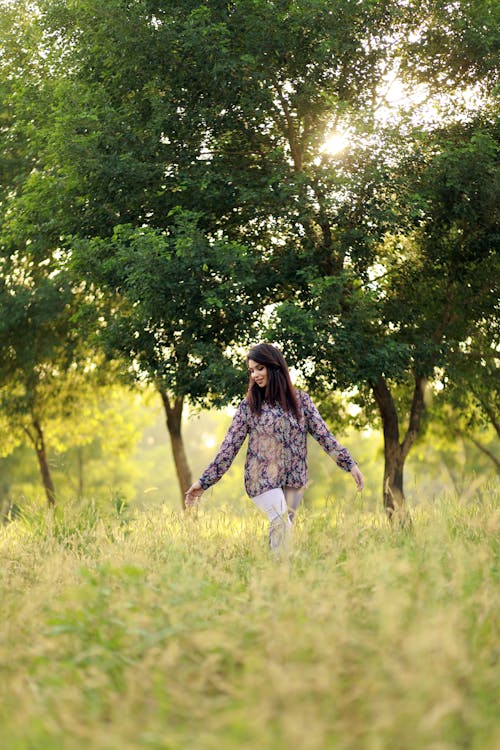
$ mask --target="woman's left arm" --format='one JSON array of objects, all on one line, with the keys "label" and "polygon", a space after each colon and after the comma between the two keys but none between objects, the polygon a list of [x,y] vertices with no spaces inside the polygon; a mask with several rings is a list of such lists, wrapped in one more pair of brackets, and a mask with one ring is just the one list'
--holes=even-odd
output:
[{"label": "woman's left arm", "polygon": [[358,490],[362,489],[364,485],[363,476],[359,468],[347,449],[342,446],[336,439],[331,432],[308,394],[302,392],[302,396],[301,400],[308,431],[321,446],[335,461],[341,469],[352,474]]}]

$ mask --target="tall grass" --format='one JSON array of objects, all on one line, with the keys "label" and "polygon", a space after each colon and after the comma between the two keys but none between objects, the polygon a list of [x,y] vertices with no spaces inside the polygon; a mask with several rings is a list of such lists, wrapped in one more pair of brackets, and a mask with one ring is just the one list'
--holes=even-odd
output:
[{"label": "tall grass", "polygon": [[413,532],[391,531],[382,515],[348,504],[301,512],[296,523],[293,548],[278,560],[267,553],[265,523],[250,506],[245,517],[207,507],[187,517],[164,510],[134,513],[120,503],[106,514],[90,504],[48,514],[35,508],[0,531],[1,616],[0,621],[0,746],[8,750],[136,750],[322,749],[343,750],[492,750],[500,746],[498,672],[498,491],[494,490],[463,505],[451,498],[413,509]]}]

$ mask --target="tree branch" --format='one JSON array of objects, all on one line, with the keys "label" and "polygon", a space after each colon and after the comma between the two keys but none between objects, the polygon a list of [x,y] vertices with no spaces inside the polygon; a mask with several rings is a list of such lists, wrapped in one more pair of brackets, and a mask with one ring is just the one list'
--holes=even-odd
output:
[{"label": "tree branch", "polygon": [[425,405],[424,400],[425,391],[427,383],[427,378],[423,376],[416,376],[415,381],[415,386],[412,401],[410,413],[408,429],[405,435],[402,445],[402,450],[404,458],[407,456],[419,432],[421,424],[421,420]]},{"label": "tree branch", "polygon": [[468,434],[463,435],[478,448],[482,452],[487,456],[488,456],[498,469],[500,469],[500,460],[487,448],[476,439],[472,436]]},{"label": "tree branch", "polygon": [[273,83],[285,117],[287,128],[286,136],[288,140],[295,172],[302,172],[302,147],[297,136],[296,127],[292,117],[288,103],[283,94],[282,89],[276,80],[273,78]]},{"label": "tree branch", "polygon": [[36,438],[33,436],[28,427],[24,426],[23,425],[22,429],[26,434],[31,443],[36,447]]},{"label": "tree branch", "polygon": [[399,445],[399,422],[396,407],[391,393],[384,378],[380,375],[376,382],[371,384],[375,399],[381,415],[385,437],[393,444],[395,440]]},{"label": "tree branch", "polygon": [[495,429],[499,438],[500,438],[500,424],[497,416],[490,405],[485,400],[480,397],[473,387],[471,387],[471,391],[480,404],[482,409],[484,410]]}]

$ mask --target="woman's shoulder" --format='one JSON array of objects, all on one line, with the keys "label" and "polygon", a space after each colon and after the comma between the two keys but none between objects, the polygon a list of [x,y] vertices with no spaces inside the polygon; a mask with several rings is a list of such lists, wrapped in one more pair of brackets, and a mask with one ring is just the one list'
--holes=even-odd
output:
[{"label": "woman's shoulder", "polygon": [[250,406],[245,397],[244,399],[239,402],[234,409],[232,417],[233,423],[248,423],[250,418],[251,413]]},{"label": "woman's shoulder", "polygon": [[299,401],[303,404],[311,401],[309,394],[305,391],[301,389],[295,388],[295,392]]},{"label": "woman's shoulder", "polygon": [[244,397],[239,403],[237,407],[237,412],[238,412],[245,415],[249,414],[251,410],[250,407],[247,397]]},{"label": "woman's shoulder", "polygon": [[313,407],[313,403],[311,398],[307,392],[301,389],[295,389],[296,394],[303,416],[307,419],[310,414]]}]

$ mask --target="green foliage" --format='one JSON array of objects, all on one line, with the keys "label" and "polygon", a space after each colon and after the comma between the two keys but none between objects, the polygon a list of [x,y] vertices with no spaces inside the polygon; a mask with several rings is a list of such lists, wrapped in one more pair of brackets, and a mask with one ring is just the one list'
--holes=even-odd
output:
[{"label": "green foliage", "polygon": [[[497,65],[498,57],[500,12],[497,3],[492,0],[474,0],[452,4],[425,0],[413,4],[412,11],[417,13],[421,21],[420,34],[407,40],[403,59],[404,67],[414,77],[441,90],[446,87],[478,82],[483,88],[491,90],[498,82],[498,72]],[[447,79],[443,76],[443,69],[446,69]]]},{"label": "green foliage", "polygon": [[[498,173],[494,134],[467,126],[435,138],[427,165],[418,174],[418,201],[421,213],[418,228],[398,236],[386,236],[372,261],[378,272],[360,275],[348,269],[341,275],[323,277],[311,280],[298,299],[287,301],[277,310],[271,334],[286,341],[286,331],[293,344],[294,357],[303,362],[309,351],[316,364],[315,376],[323,386],[336,381],[343,387],[374,381],[381,374],[396,382],[404,380],[409,370],[431,375],[434,368],[452,361],[452,354],[478,324],[496,319],[498,265],[495,196]],[[406,200],[413,201],[415,188],[410,185]]]},{"label": "green foliage", "polygon": [[93,368],[89,350],[84,344],[75,322],[78,300],[68,276],[64,272],[51,274],[46,268],[35,264],[29,258],[11,257],[0,262],[3,274],[0,286],[0,347],[3,354],[0,369],[0,409],[14,426],[18,420],[20,430],[36,419],[42,422],[48,417],[63,413],[70,415],[80,397],[86,373]]},{"label": "green foliage", "polygon": [[[37,264],[31,259],[12,256],[0,264],[4,272],[0,286],[0,345],[3,355],[0,367],[0,418],[4,428],[0,445],[0,455],[8,456],[16,446],[26,442],[39,453],[43,451],[46,462],[57,478],[59,465],[66,463],[63,455],[73,450],[79,453],[74,464],[70,461],[62,478],[61,494],[66,494],[70,485],[77,496],[97,486],[84,478],[83,449],[97,443],[106,445],[106,449],[119,457],[132,440],[136,430],[134,417],[123,406],[124,389],[110,387],[120,376],[115,366],[105,364],[88,342],[88,324],[93,320],[80,315],[82,305],[86,301],[66,271],[51,272],[46,264]],[[14,471],[15,460],[2,476],[3,484],[16,495],[28,485],[32,491],[30,471]],[[106,484],[106,470],[100,473]]]},{"label": "green foliage", "polygon": [[[82,401],[70,418],[57,414],[45,422],[45,433],[47,440],[50,469],[57,492],[57,502],[64,506],[69,501],[89,502],[93,497],[100,507],[105,507],[114,501],[116,493],[121,493],[131,502],[143,497],[143,491],[152,485],[151,475],[164,475],[166,485],[170,490],[174,472],[166,458],[167,450],[163,437],[155,469],[151,469],[148,455],[136,455],[146,433],[154,422],[157,415],[151,404],[152,394],[134,393],[123,387],[98,385],[82,394]],[[6,501],[25,507],[28,498],[34,502],[40,495],[39,480],[35,457],[31,446],[22,444],[18,446],[11,445],[8,455],[0,463],[0,494]]]},{"label": "green foliage", "polygon": [[157,387],[190,399],[192,403],[218,403],[241,392],[241,376],[236,373],[226,350],[230,344],[251,339],[253,326],[251,317],[258,294],[253,298],[254,278],[254,263],[244,247],[236,243],[222,240],[211,241],[198,229],[196,217],[179,212],[170,231],[161,231],[146,227],[116,226],[111,239],[74,240],[74,265],[78,272],[86,275],[96,284],[121,301],[103,327],[100,334],[106,349],[133,360],[137,379],[146,378]]},{"label": "green foliage", "polygon": [[[491,326],[497,314],[495,202],[497,186],[495,113],[491,105],[495,84],[496,8],[492,2],[380,2],[260,0],[163,2],[110,0],[42,0],[36,3],[3,4],[0,21],[2,51],[0,85],[5,107],[0,124],[6,143],[1,163],[2,254],[47,266],[47,279],[36,279],[37,298],[50,294],[70,267],[79,276],[64,287],[80,308],[71,312],[72,330],[85,340],[92,325],[107,354],[123,356],[130,374],[180,399],[222,405],[243,387],[229,350],[259,336],[270,305],[280,303],[269,329],[319,393],[327,394],[337,387],[354,392],[367,420],[375,419],[370,390],[382,377],[401,420],[410,407],[415,382],[440,374],[451,388],[460,370],[460,389],[465,383],[460,354],[463,344]],[[384,124],[380,116],[383,89],[394,75],[410,87],[423,81],[435,112],[427,121],[425,108],[407,102]],[[326,135],[335,130],[349,132],[350,148],[334,156],[321,151]],[[480,96],[475,114],[457,103],[473,84]],[[25,395],[9,390],[9,406]],[[71,369],[58,363],[54,350],[53,372]],[[45,331],[48,323],[38,314],[36,325]],[[51,330],[43,346],[52,347]]]}]

